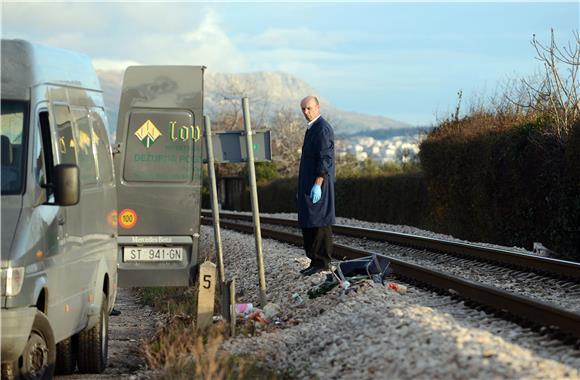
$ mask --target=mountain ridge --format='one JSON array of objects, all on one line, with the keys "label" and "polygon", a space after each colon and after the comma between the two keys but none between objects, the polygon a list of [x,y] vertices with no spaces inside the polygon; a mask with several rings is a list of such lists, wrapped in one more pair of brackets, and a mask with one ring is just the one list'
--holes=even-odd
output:
[{"label": "mountain ridge", "polygon": [[[204,112],[214,119],[221,112],[228,107],[236,106],[233,101],[245,96],[249,97],[253,111],[252,115],[256,115],[255,111],[269,116],[282,109],[289,110],[300,116],[300,111],[298,103],[305,95],[319,93],[304,81],[290,74],[278,71],[264,71],[247,73],[205,73],[204,80],[205,84]],[[337,108],[322,96],[317,96],[321,105],[322,114],[328,115],[336,132],[344,134],[358,132],[367,130],[412,128],[413,126],[387,117],[347,111]],[[111,122],[116,123],[117,116],[121,93],[123,71],[105,70],[96,69],[97,74],[100,79],[109,118]]]}]

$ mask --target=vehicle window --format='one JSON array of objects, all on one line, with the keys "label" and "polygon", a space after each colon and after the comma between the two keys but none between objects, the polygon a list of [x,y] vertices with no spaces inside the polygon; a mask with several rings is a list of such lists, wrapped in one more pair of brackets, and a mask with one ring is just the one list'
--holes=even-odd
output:
[{"label": "vehicle window", "polygon": [[201,139],[200,128],[194,125],[195,121],[191,112],[174,110],[170,111],[158,111],[154,112],[148,111],[132,111],[129,120],[129,125],[125,139],[126,146],[123,176],[126,181],[153,182],[190,182],[193,176],[194,158],[194,146]]},{"label": "vehicle window", "polygon": [[0,133],[1,175],[0,173],[2,194],[19,194],[23,192],[24,176],[24,172],[25,142],[25,127],[27,118],[28,106],[28,102],[18,101],[1,100]]},{"label": "vehicle window", "polygon": [[92,122],[93,132],[93,142],[96,148],[97,154],[97,163],[100,181],[103,183],[109,183],[113,181],[112,156],[104,121],[104,110],[95,108],[90,110],[90,118]]},{"label": "vehicle window", "polygon": [[54,120],[56,122],[57,144],[57,153],[60,163],[67,164],[77,164],[76,153],[76,144],[73,132],[70,112],[68,106],[64,105],[56,104],[53,106]]},{"label": "vehicle window", "polygon": [[93,153],[92,130],[89,121],[89,117],[88,110],[84,108],[72,108],[72,114],[78,129],[78,140],[77,150],[81,184],[84,185],[97,184],[97,178],[94,155]]}]

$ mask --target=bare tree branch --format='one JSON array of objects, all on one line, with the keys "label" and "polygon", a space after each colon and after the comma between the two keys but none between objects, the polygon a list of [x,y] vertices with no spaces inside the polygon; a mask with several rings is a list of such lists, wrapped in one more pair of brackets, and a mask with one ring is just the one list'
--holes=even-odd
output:
[{"label": "bare tree branch", "polygon": [[561,48],[557,44],[554,31],[552,28],[548,44],[544,45],[533,35],[531,43],[536,52],[536,59],[542,63],[544,68],[543,77],[540,81],[521,79],[523,87],[513,93],[508,92],[505,97],[517,107],[524,107],[535,112],[548,117],[552,121],[551,132],[562,145],[564,143],[572,127],[580,118],[579,86],[578,73],[580,66],[580,35],[578,31],[573,31],[573,40]]}]

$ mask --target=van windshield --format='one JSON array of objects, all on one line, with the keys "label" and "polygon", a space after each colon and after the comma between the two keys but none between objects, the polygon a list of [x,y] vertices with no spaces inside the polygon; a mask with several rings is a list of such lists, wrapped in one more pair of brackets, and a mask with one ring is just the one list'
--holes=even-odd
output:
[{"label": "van windshield", "polygon": [[22,193],[24,180],[24,162],[23,157],[25,157],[25,128],[28,110],[28,102],[23,101],[1,100],[0,135],[1,175],[0,173],[1,191],[2,194],[18,194]]}]

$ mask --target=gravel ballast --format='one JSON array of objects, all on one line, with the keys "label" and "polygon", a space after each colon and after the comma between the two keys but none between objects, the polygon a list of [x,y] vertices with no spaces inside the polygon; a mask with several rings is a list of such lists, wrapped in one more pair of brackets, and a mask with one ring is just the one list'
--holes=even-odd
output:
[{"label": "gravel ballast", "polygon": [[[360,286],[357,292],[345,295],[339,287],[318,298],[308,299],[306,292],[316,283],[322,281],[325,275],[320,274],[305,278],[297,272],[309,264],[301,249],[271,240],[263,240],[263,248],[269,301],[281,306],[280,325],[272,324],[258,336],[249,337],[239,336],[225,343],[223,348],[232,354],[243,353],[255,354],[264,358],[265,364],[275,368],[287,370],[297,378],[343,379],[408,378],[506,379],[521,378],[559,379],[580,378],[580,351],[511,323],[465,306],[458,300],[432,293],[409,285],[407,294],[400,294],[381,285],[368,282]],[[258,281],[254,237],[221,229],[227,278],[236,277],[238,303],[258,303]],[[211,227],[202,226],[202,244],[205,253],[213,252],[213,231]],[[297,292],[305,302],[295,302],[291,296]]]},{"label": "gravel ballast", "polygon": [[[495,263],[485,263],[470,259],[461,258],[423,249],[418,249],[392,244],[385,242],[344,236],[336,233],[333,238],[335,243],[380,254],[425,268],[448,274],[496,288],[521,296],[527,297],[557,306],[568,311],[580,312],[580,285],[572,282],[523,270],[514,269],[507,266]],[[300,235],[300,230],[296,227],[263,223],[262,227],[284,232]],[[427,231],[414,229],[422,233],[417,235],[435,238],[434,234]],[[368,222],[350,220],[350,226],[364,224],[368,225]],[[412,228],[407,226],[394,226],[401,230],[406,230]],[[505,247],[487,245],[487,248],[500,248],[506,251]],[[446,236],[436,236],[448,240],[453,240],[453,238]],[[242,221],[243,224],[251,225],[250,221]],[[513,247],[508,249],[510,251],[514,251]]]}]

